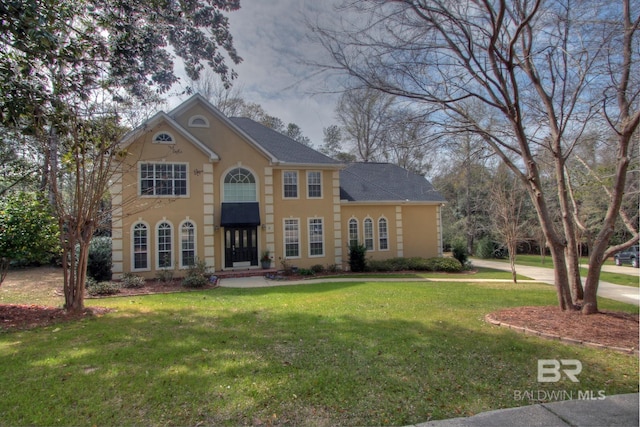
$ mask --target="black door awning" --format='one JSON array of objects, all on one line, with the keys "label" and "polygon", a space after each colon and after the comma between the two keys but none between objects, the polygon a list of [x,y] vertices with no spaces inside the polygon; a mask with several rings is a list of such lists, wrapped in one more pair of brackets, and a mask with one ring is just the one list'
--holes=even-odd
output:
[{"label": "black door awning", "polygon": [[244,202],[240,203],[222,203],[221,216],[221,227],[243,227],[256,226],[260,225],[259,204],[258,202]]}]

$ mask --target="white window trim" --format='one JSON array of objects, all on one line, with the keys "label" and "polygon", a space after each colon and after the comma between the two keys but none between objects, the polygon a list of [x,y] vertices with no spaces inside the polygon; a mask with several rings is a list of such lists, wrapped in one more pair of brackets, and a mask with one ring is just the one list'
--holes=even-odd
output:
[{"label": "white window trim", "polygon": [[254,178],[255,184],[255,200],[251,201],[248,200],[243,202],[232,202],[234,203],[255,202],[259,201],[261,196],[260,189],[260,182],[259,175],[251,168],[245,165],[237,164],[237,165],[230,167],[220,174],[219,185],[220,193],[222,196],[222,202],[230,202],[226,200],[225,187],[225,181],[228,174],[232,171],[239,168],[244,169],[250,172]]},{"label": "white window trim", "polygon": [[[380,216],[382,217],[379,217],[377,222],[378,234],[378,245],[379,251],[389,251],[390,249],[389,228],[389,220],[384,216]],[[387,248],[383,249],[379,241],[383,238],[382,237],[380,230],[380,220],[384,220],[386,224],[386,232]]]},{"label": "white window trim", "polygon": [[[299,172],[295,170],[283,170],[282,173],[282,198],[288,200],[295,200],[300,198],[300,179]],[[285,173],[289,173],[288,172],[294,173],[296,177],[296,196],[294,197],[290,197],[285,195]]]},{"label": "white window trim", "polygon": [[370,222],[371,226],[371,249],[367,248],[367,251],[371,251],[372,252],[376,250],[375,240],[375,227],[373,219],[369,216],[368,216],[362,221],[363,225],[363,243],[366,248],[367,244],[367,231],[366,226],[367,222]]},{"label": "white window trim", "polygon": [[[290,259],[300,259],[302,256],[301,232],[300,225],[301,223],[299,218],[283,218],[283,231],[282,235],[283,241],[283,259],[289,260]],[[286,222],[288,221],[296,221],[298,225],[298,256],[287,256],[287,249]]]},{"label": "white window trim", "polygon": [[[190,127],[197,128],[209,128],[210,124],[208,119],[202,115],[194,115],[189,118],[188,126]],[[202,120],[206,123],[202,124],[196,124],[195,121],[197,120]]]},{"label": "white window trim", "polygon": [[179,269],[187,269],[190,267],[185,265],[184,264],[182,244],[183,231],[183,225],[188,222],[193,225],[194,236],[194,257],[197,261],[197,225],[194,220],[187,218],[180,223],[178,232],[179,236],[179,240],[177,244],[179,244]]},{"label": "white window trim", "polygon": [[[316,170],[312,170],[314,171],[307,171],[306,176],[307,198],[310,199],[318,200],[319,199],[323,199],[323,176],[322,171]],[[309,191],[309,185],[310,185],[309,181],[309,177],[311,173],[319,173],[320,175],[320,183],[319,181],[320,189],[320,196],[310,196]]]},{"label": "white window trim", "polygon": [[[176,142],[175,138],[172,133],[171,133],[167,131],[159,131],[153,136],[152,141],[155,144],[175,144]],[[158,141],[157,138],[163,134],[167,134],[171,139],[171,141]]]},{"label": "white window trim", "polygon": [[[146,221],[139,220],[134,222],[131,226],[130,235],[130,241],[131,251],[130,255],[131,269],[132,272],[136,272],[151,271],[151,267],[150,256],[152,247],[151,240],[151,228]],[[134,233],[135,227],[140,224],[145,226],[147,230],[147,243],[146,260],[147,268],[135,268],[135,240]]]},{"label": "white window trim", "polygon": [[[308,233],[308,254],[309,258],[319,258],[325,256],[325,223],[324,218],[320,217],[310,217],[307,219]],[[311,255],[311,244],[313,243],[311,237],[312,236],[311,231],[312,231],[311,226],[311,220],[321,220],[322,230],[321,238],[322,248],[322,254]]]},{"label": "white window trim", "polygon": [[[167,162],[139,161],[138,164],[137,189],[138,196],[142,198],[168,198],[172,199],[185,198],[190,198],[190,183],[189,162]],[[186,165],[186,194],[182,195],[156,195],[142,194],[142,189],[141,166],[144,164],[163,164]]]},{"label": "white window trim", "polygon": [[[175,267],[175,260],[174,262],[175,254],[175,240],[174,231],[175,229],[171,221],[166,219],[162,219],[156,223],[155,230],[156,234],[155,245],[155,264],[156,270],[173,270]],[[167,223],[170,227],[171,232],[170,236],[171,240],[170,265],[166,267],[160,267],[160,256],[159,252],[160,244],[159,240],[160,238],[159,226],[164,223]]]}]

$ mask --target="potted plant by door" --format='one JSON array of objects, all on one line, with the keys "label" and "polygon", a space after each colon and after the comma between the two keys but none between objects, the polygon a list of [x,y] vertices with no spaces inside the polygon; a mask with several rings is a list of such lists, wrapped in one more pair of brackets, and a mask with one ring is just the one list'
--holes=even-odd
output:
[{"label": "potted plant by door", "polygon": [[263,251],[260,259],[261,265],[263,269],[269,269],[271,265],[271,260],[270,253],[268,250],[264,250],[266,251]]}]

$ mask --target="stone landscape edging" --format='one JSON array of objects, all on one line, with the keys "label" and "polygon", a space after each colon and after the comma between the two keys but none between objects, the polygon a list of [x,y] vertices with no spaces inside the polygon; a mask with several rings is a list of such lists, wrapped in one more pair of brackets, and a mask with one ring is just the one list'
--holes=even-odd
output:
[{"label": "stone landscape edging", "polygon": [[633,348],[634,347],[628,348],[612,346],[560,336],[560,335],[537,331],[529,328],[517,326],[501,321],[497,320],[492,317],[492,313],[485,315],[484,319],[486,322],[496,326],[503,327],[528,335],[536,336],[550,340],[554,340],[573,345],[583,345],[587,347],[602,349],[606,349],[627,354],[632,354],[636,356],[640,356],[639,349]]}]

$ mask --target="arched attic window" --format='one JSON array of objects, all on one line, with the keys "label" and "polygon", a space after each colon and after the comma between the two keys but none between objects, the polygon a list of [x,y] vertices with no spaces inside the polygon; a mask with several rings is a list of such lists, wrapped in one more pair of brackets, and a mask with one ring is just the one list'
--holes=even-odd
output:
[{"label": "arched attic window", "polygon": [[153,142],[156,143],[167,144],[171,144],[175,143],[175,141],[173,137],[170,133],[166,132],[158,132],[153,138]]},{"label": "arched attic window", "polygon": [[210,127],[208,119],[201,115],[195,115],[189,118],[189,127],[197,127],[206,128]]}]

